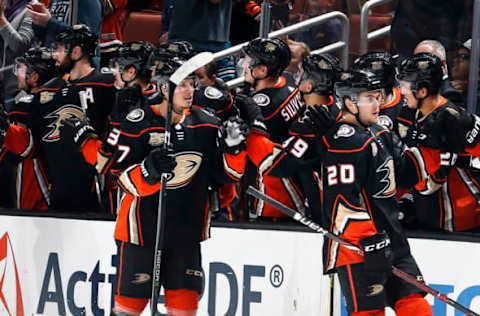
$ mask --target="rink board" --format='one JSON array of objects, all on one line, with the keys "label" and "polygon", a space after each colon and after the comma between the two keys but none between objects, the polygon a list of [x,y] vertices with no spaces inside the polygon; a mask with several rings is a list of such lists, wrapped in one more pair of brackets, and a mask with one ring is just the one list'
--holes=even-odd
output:
[{"label": "rink board", "polygon": [[[113,237],[114,222],[28,217],[0,216],[0,315],[18,315],[22,309],[25,315],[109,315],[112,293],[116,281],[115,276],[117,261]],[[322,236],[313,233],[223,228],[212,228],[212,238],[202,244],[203,262],[205,282],[198,315],[263,315],[330,315],[330,280],[321,273],[321,256]],[[474,310],[480,311],[480,273],[478,267],[480,260],[480,245],[475,243],[416,239],[411,239],[412,249],[428,283],[466,305],[472,304]],[[433,306],[435,316],[456,315],[450,307],[430,297],[429,301]],[[335,316],[343,315],[338,294],[334,312]]]}]

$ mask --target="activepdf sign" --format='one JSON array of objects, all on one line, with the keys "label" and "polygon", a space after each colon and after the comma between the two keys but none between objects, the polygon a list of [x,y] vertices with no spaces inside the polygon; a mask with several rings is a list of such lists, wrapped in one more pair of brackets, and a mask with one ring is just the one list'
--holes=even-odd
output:
[{"label": "activepdf sign", "polygon": [[[197,315],[325,315],[328,308],[328,295],[321,294],[328,289],[328,283],[322,274],[321,256],[322,238],[318,235],[306,233],[263,231],[215,228],[212,232],[213,238],[202,244],[203,267],[205,274],[205,283]],[[113,237],[114,222],[104,222],[42,218],[0,216],[0,234],[7,231],[15,253],[25,315],[90,315],[101,316],[110,314],[113,290],[116,286],[116,270],[118,263]],[[15,290],[10,286],[8,292],[10,302],[15,302]],[[24,315],[15,312],[5,313],[0,308],[0,315]],[[150,315],[146,310],[142,315]],[[162,305],[160,311],[166,312]]]},{"label": "activepdf sign", "polygon": [[[118,261],[113,237],[114,223],[110,222],[7,216],[0,216],[0,316],[51,316],[78,315],[109,316],[113,302],[112,293],[116,286],[116,272]],[[321,234],[309,233],[213,228],[211,239],[201,244],[205,282],[197,315],[204,316],[224,315],[229,316],[302,315],[330,315],[329,278],[322,275],[321,255],[322,239]],[[475,243],[417,239],[412,239],[411,244],[413,252],[428,284],[475,311],[480,313],[480,274],[477,269],[480,258],[480,244]],[[462,315],[451,307],[431,296],[426,296],[436,316],[458,316]],[[336,282],[333,315],[338,316],[343,315],[339,288]],[[142,315],[150,315],[147,309]],[[162,305],[160,311],[166,312]],[[390,310],[386,315],[393,315]]]}]

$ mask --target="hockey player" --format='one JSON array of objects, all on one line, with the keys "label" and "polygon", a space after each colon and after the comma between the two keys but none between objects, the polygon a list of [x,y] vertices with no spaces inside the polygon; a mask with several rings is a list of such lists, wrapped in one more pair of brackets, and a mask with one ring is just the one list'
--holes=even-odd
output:
[{"label": "hockey player", "polygon": [[[480,188],[478,175],[476,171],[469,170],[469,158],[467,163],[463,162],[464,158],[454,155],[442,136],[442,125],[446,122],[441,118],[450,114],[458,115],[460,110],[439,93],[443,74],[441,60],[433,54],[427,53],[419,53],[407,59],[401,64],[399,76],[403,94],[407,101],[408,107],[416,110],[415,124],[410,129],[407,137],[410,143],[418,145],[418,150],[411,150],[411,156],[419,167],[417,171],[419,181],[413,183],[408,180],[404,184],[403,177],[409,177],[404,174],[399,184],[403,186],[414,186],[413,192],[417,218],[421,225],[425,227],[441,229],[449,231],[463,231],[473,229],[480,225],[480,207],[477,200]],[[459,137],[455,142],[462,143]],[[449,133],[456,135],[450,129]]]},{"label": "hockey player", "polygon": [[361,56],[355,60],[352,66],[353,69],[370,71],[378,75],[382,80],[385,97],[385,99],[380,107],[379,120],[379,124],[396,133],[402,138],[405,138],[407,129],[413,124],[415,110],[408,108],[405,98],[401,95],[401,89],[396,79],[396,71],[395,64],[390,54],[383,52],[370,52]]},{"label": "hockey player", "polygon": [[[383,85],[385,99],[380,106],[380,110],[378,124],[397,134],[400,138],[405,140],[409,127],[414,123],[415,110],[408,108],[405,98],[401,93],[401,89],[396,79],[396,71],[395,64],[390,54],[383,52],[370,52],[361,56],[355,60],[352,66],[353,69],[370,71],[374,73],[380,78]],[[411,190],[397,190],[397,197],[400,207],[399,215],[402,220],[402,224],[408,227],[414,228],[416,224],[415,217],[415,210]]]},{"label": "hockey player", "polygon": [[[304,128],[311,130],[315,137],[308,140],[298,136],[282,147],[276,145],[258,133],[251,133],[246,141],[248,154],[256,164],[261,165],[272,175],[283,177],[287,170],[313,167],[322,175],[322,212],[316,212],[316,220],[327,229],[364,249],[365,258],[331,240],[326,240],[324,244],[324,272],[329,273],[337,272],[350,316],[385,315],[384,306],[391,306],[398,315],[432,315],[431,309],[420,290],[390,274],[392,264],[412,275],[423,278],[411,254],[407,240],[397,219],[397,204],[395,198],[395,180],[394,155],[400,162],[401,172],[413,172],[415,168],[410,156],[402,154],[402,147],[394,143],[391,133],[377,124],[380,105],[383,99],[381,82],[372,72],[360,71],[344,72],[336,86],[336,95],[343,105],[343,119],[338,123],[325,106],[315,105],[308,108],[298,123]],[[316,155],[321,159],[321,164],[313,159]],[[321,144],[314,144],[316,138]]]},{"label": "hockey player", "polygon": [[[301,100],[299,91],[291,75],[281,75],[290,62],[290,51],[287,44],[279,39],[263,39],[259,38],[251,41],[244,49],[245,59],[243,65],[245,76],[245,81],[253,87],[254,91],[252,97],[261,110],[263,115],[265,124],[272,140],[276,143],[281,143],[287,140],[290,136],[288,132],[291,125],[295,120],[304,105]],[[284,178],[280,179],[264,175],[264,170],[256,168],[250,164],[247,174],[247,183],[254,183],[260,191],[269,195],[290,207],[305,213],[304,199],[300,191],[291,178]],[[261,216],[265,218],[272,218],[285,217],[285,215],[269,205],[264,204],[263,201],[255,200],[253,206],[255,214],[252,216]]]},{"label": "hockey player", "polygon": [[[71,141],[60,137],[61,122],[64,118],[71,117],[84,118],[86,113],[97,133],[101,134],[106,126],[107,116],[110,111],[114,93],[113,82],[113,76],[103,75],[91,66],[91,59],[94,55],[98,40],[96,36],[86,26],[78,25],[58,35],[55,58],[57,66],[67,72],[64,76],[55,78],[42,87],[34,97],[23,102],[32,104],[29,118],[28,129],[23,129],[24,139],[27,143],[26,148],[32,147],[34,142],[46,171],[51,187],[51,208],[58,210],[89,211],[96,210],[98,206],[97,196],[94,191],[94,182],[95,170],[86,163],[76,148],[71,146]],[[20,142],[12,140],[15,144],[5,141],[6,148],[18,146]],[[30,130],[34,137],[28,137]]]},{"label": "hockey player", "polygon": [[[35,47],[28,50],[23,56],[16,59],[15,68],[14,72],[18,79],[18,87],[21,91],[15,99],[16,101],[11,110],[8,114],[11,121],[18,125],[27,126],[28,122],[28,115],[31,111],[30,106],[30,101],[34,98],[33,94],[39,91],[40,87],[54,76],[55,72],[55,62],[49,49],[44,47]],[[1,169],[8,168],[15,172],[15,178],[11,180],[10,185],[14,192],[15,202],[13,207],[20,209],[39,210],[44,210],[48,209],[49,199],[49,194],[48,183],[42,163],[38,158],[33,156],[34,150],[23,152],[23,156],[12,155],[12,153],[5,153],[6,157],[2,161]],[[2,176],[2,183],[9,183],[8,178]],[[9,190],[4,192],[13,192]]]},{"label": "hockey player", "polygon": [[[242,148],[247,131],[240,119],[230,119],[219,129],[218,120],[212,112],[192,107],[194,80],[188,77],[176,87],[173,97],[172,128],[172,152],[168,153],[163,149],[165,118],[167,107],[167,77],[180,66],[179,59],[170,59],[168,67],[164,67],[161,89],[165,100],[160,104],[134,110],[127,115],[117,139],[118,150],[112,172],[117,175],[122,193],[115,233],[120,259],[114,311],[114,315],[140,315],[147,303],[151,293],[154,237],[158,204],[161,174],[168,173],[170,177],[167,183],[165,239],[162,256],[161,281],[165,289],[165,301],[168,316],[195,316],[203,277],[201,266],[200,242],[209,236],[209,216],[208,210],[207,187],[213,183],[238,181],[242,175],[245,164],[246,154]],[[145,276],[139,281],[138,275]]]},{"label": "hockey player", "polygon": [[339,108],[334,99],[333,94],[334,83],[337,81],[338,77],[342,70],[339,59],[334,56],[326,53],[324,54],[313,54],[309,56],[301,63],[304,71],[299,83],[299,89],[302,95],[304,102],[308,105],[323,104],[327,106],[334,117],[340,120],[341,113]]}]

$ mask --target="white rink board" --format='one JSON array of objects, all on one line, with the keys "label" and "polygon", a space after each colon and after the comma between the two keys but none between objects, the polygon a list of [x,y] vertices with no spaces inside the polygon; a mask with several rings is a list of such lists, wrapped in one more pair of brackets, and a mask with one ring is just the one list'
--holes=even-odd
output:
[{"label": "white rink board", "polygon": [[[320,235],[305,233],[213,228],[211,240],[202,243],[203,265],[205,272],[205,289],[200,304],[198,315],[322,315],[326,314],[328,295],[321,295],[322,280],[326,278],[321,273],[321,253],[322,239]],[[10,311],[15,311],[15,276],[11,248],[14,253],[18,270],[25,315],[109,315],[112,284],[116,269],[112,264],[112,257],[116,252],[113,236],[114,222],[109,222],[6,216],[0,216],[0,238],[7,232],[11,243],[6,260],[0,260],[0,274],[3,274],[3,267],[7,265],[7,279],[3,288]],[[4,305],[0,300],[0,315],[8,315]]]},{"label": "white rink board", "polygon": [[[1,292],[5,297],[11,315],[16,315],[16,292],[15,262],[17,267],[19,283],[21,290],[24,315],[56,316],[61,315],[109,315],[112,289],[116,269],[112,262],[116,249],[113,239],[114,222],[6,216],[0,216],[0,278],[6,276]],[[250,315],[254,316],[275,315],[328,315],[328,279],[321,274],[321,235],[312,233],[288,232],[218,228],[212,228],[212,239],[202,243],[203,265],[205,272],[205,290],[201,300],[198,315]],[[480,312],[480,273],[478,267],[480,260],[480,244],[459,242],[417,239],[411,240],[412,250],[423,272],[427,282],[461,303],[472,304],[472,309]],[[430,296],[428,300],[433,306],[435,316],[457,316],[452,308]],[[0,299],[0,315],[9,315],[3,302]],[[339,311],[333,314],[338,316],[343,314]]]}]

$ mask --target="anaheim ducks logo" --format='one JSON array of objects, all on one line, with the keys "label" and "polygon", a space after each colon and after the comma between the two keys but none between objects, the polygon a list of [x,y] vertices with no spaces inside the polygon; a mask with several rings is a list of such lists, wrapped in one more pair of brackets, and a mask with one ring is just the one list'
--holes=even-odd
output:
[{"label": "anaheim ducks logo", "polygon": [[46,142],[54,142],[60,140],[60,127],[64,125],[61,122],[62,120],[73,117],[77,117],[81,119],[85,117],[84,113],[80,107],[69,104],[70,105],[65,105],[58,109],[48,114],[43,118],[48,119],[56,119],[52,123],[48,125],[51,129],[47,134],[42,137],[42,140]]},{"label": "anaheim ducks logo", "polygon": [[175,154],[177,165],[174,170],[174,177],[167,182],[167,187],[170,189],[177,189],[182,187],[190,183],[196,173],[201,166],[202,158],[202,154],[197,152],[182,152]]}]

